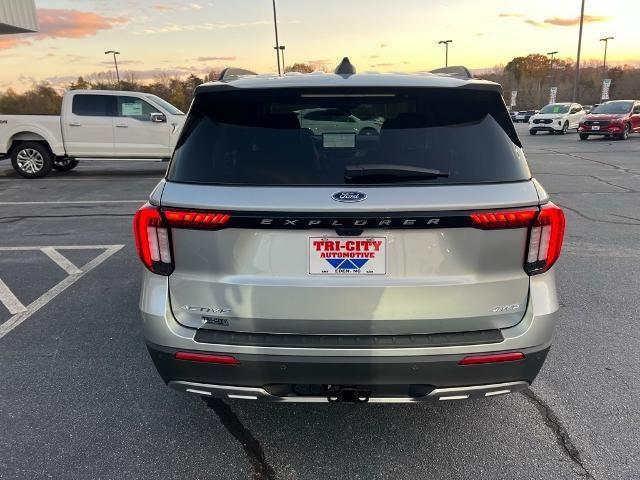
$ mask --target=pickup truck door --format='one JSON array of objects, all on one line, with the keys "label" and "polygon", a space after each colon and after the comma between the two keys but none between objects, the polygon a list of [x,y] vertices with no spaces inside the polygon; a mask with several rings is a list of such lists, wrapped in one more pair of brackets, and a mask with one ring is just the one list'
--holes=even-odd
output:
[{"label": "pickup truck door", "polygon": [[80,156],[111,157],[115,154],[113,117],[115,110],[116,96],[92,94],[74,94],[71,103],[62,114],[61,118],[65,150],[69,156]]},{"label": "pickup truck door", "polygon": [[[115,141],[116,157],[161,158],[170,157],[172,152],[170,147],[171,127],[167,120],[167,115],[141,98],[123,95],[118,97],[117,104],[117,116],[115,120]],[[152,114],[159,114],[165,118],[163,122],[152,121]]]}]

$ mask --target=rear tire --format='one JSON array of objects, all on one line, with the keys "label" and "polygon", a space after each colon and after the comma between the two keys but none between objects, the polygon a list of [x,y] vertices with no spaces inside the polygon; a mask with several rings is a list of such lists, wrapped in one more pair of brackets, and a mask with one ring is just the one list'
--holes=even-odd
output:
[{"label": "rear tire", "polygon": [[589,136],[589,134],[580,133],[579,136],[580,140],[588,140]]},{"label": "rear tire", "polygon": [[537,131],[535,130],[529,130],[530,135],[536,135],[537,133]]},{"label": "rear tire", "polygon": [[53,156],[47,146],[37,142],[24,142],[14,148],[11,155],[12,165],[17,174],[28,179],[45,177],[50,173],[53,167]]},{"label": "rear tire", "polygon": [[78,160],[71,158],[61,158],[56,160],[53,164],[53,169],[58,171],[63,172],[69,171],[73,169],[79,164]]}]

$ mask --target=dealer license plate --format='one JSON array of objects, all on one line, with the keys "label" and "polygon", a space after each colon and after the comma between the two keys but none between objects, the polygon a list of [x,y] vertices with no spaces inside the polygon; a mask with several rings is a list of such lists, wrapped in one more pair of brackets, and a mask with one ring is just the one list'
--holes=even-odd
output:
[{"label": "dealer license plate", "polygon": [[386,275],[386,238],[382,237],[367,238],[363,237],[310,237],[309,242],[309,274],[316,275]]}]

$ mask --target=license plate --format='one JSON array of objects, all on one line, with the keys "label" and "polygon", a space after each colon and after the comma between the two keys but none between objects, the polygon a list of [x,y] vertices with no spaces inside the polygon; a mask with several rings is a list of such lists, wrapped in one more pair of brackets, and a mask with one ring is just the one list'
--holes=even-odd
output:
[{"label": "license plate", "polygon": [[595,131],[596,131],[600,130],[600,126],[592,126],[591,129]]},{"label": "license plate", "polygon": [[309,274],[316,275],[338,275],[342,276],[355,275],[386,275],[386,238],[382,237],[367,238],[363,237],[311,237],[308,244],[309,258]]}]

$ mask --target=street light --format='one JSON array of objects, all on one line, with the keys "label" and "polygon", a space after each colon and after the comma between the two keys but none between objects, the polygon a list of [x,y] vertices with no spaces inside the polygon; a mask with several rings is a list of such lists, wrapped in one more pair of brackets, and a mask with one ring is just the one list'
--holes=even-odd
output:
[{"label": "street light", "polygon": [[580,65],[581,47],[584,18],[585,0],[582,0],[581,5],[580,25],[579,30],[579,35],[577,56],[576,65],[576,71],[574,85],[573,97],[572,101],[575,102],[577,101],[578,91],[578,87],[580,79]]},{"label": "street light", "polygon": [[276,0],[273,0],[273,10],[274,22],[275,36],[276,46],[274,47],[276,51],[277,57],[278,76],[279,75],[281,75],[280,54],[280,47],[278,37],[277,17],[276,10]]},{"label": "street light", "polygon": [[116,56],[120,54],[120,52],[111,50],[104,52],[106,56],[112,54],[113,56],[115,67],[117,78],[118,86],[119,91],[120,89],[120,80],[118,66],[117,62],[117,58]]},{"label": "street light", "polygon": [[283,45],[278,46],[280,47],[274,47],[274,51],[275,49],[279,49],[281,51],[282,59],[282,72],[283,74],[286,73],[286,67],[284,51],[286,47]]},{"label": "street light", "polygon": [[605,43],[604,55],[603,70],[603,78],[606,78],[607,71],[606,67],[607,61],[607,57],[608,41],[614,39],[614,37],[610,36],[609,37],[601,38],[600,41]]},{"label": "street light", "polygon": [[443,41],[439,41],[438,44],[444,44],[445,46],[445,67],[448,67],[448,56],[449,44],[452,43],[453,40],[441,40]]}]

